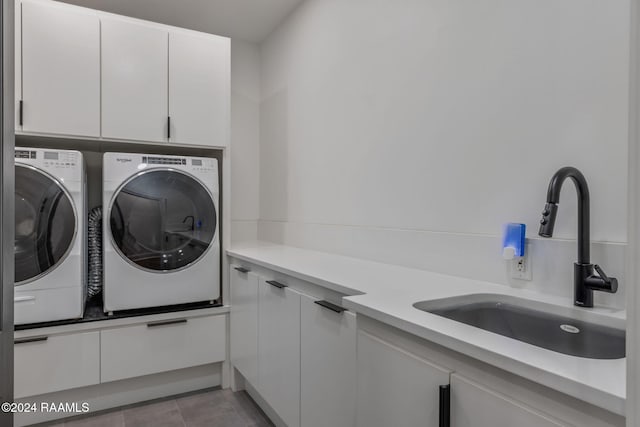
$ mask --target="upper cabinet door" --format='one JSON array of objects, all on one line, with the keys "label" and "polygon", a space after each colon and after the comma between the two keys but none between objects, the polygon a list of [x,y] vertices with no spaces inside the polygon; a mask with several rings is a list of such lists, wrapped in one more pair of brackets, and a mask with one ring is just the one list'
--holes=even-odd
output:
[{"label": "upper cabinet door", "polygon": [[128,20],[106,17],[102,19],[102,137],[109,138],[162,142],[167,142],[168,94],[168,31],[164,28]]},{"label": "upper cabinet door", "polygon": [[176,30],[169,33],[169,94],[170,142],[193,145],[216,146],[227,146],[229,137],[230,81],[230,42],[229,38]]},{"label": "upper cabinet door", "polygon": [[[88,9],[74,7],[54,2],[47,2],[24,0],[22,4],[22,97],[16,92],[16,98],[23,100],[23,131],[32,132],[96,137],[100,135],[100,22],[96,13]],[[16,54],[18,62],[20,58],[19,50]]]}]

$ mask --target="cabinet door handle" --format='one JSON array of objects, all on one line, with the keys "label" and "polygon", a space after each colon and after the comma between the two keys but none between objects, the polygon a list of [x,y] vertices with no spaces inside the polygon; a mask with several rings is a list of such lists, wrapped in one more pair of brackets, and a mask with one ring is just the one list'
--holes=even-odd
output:
[{"label": "cabinet door handle", "polygon": [[450,385],[449,384],[445,385],[440,385],[439,390],[439,427],[450,427]]},{"label": "cabinet door handle", "polygon": [[22,126],[23,126],[23,100],[20,100],[19,103],[19,125]]},{"label": "cabinet door handle", "polygon": [[234,269],[242,273],[248,273],[250,270],[246,268],[242,267],[234,267]]},{"label": "cabinet door handle", "polygon": [[18,338],[13,341],[15,345],[27,343],[39,342],[43,342],[48,340],[48,336],[34,336],[36,337]]},{"label": "cabinet door handle", "polygon": [[174,319],[170,320],[162,321],[151,322],[147,323],[147,327],[152,328],[150,327],[169,326],[167,325],[182,324],[187,323],[187,319],[182,318],[184,319]]},{"label": "cabinet door handle", "polygon": [[334,312],[341,314],[342,313],[347,310],[345,308],[325,300],[317,300],[319,301],[314,301],[314,303],[319,305]]},{"label": "cabinet door handle", "polygon": [[171,131],[170,116],[168,116],[167,125],[167,136],[169,140],[171,137]]},{"label": "cabinet door handle", "polygon": [[287,285],[281,283],[274,280],[269,280],[265,282],[277,288],[282,289],[288,287]]}]

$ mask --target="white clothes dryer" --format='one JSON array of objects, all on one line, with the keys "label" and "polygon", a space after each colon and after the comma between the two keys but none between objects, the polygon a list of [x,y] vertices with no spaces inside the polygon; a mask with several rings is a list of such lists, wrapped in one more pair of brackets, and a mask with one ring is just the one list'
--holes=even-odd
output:
[{"label": "white clothes dryer", "polygon": [[218,163],[216,159],[194,157],[123,153],[105,153],[103,164],[103,188],[104,299],[104,312],[216,300],[220,295],[220,267]]}]

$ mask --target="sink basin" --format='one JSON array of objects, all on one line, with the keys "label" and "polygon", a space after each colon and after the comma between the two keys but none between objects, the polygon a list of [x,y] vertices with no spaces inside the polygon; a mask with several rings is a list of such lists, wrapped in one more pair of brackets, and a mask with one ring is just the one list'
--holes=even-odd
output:
[{"label": "sink basin", "polygon": [[540,347],[568,355],[597,359],[617,359],[625,357],[625,334],[624,325],[611,325],[612,322],[624,323],[618,319],[608,319],[603,316],[508,296],[487,294],[477,294],[438,300],[417,302],[413,306],[418,309]]}]

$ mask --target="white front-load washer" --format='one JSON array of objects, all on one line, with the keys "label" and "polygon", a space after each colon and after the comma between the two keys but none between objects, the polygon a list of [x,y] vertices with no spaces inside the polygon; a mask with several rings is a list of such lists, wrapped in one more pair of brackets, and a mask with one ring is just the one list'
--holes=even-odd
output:
[{"label": "white front-load washer", "polygon": [[86,230],[86,177],[83,155],[76,151],[15,147],[15,271],[14,320],[16,325],[79,318],[83,316],[86,288]]},{"label": "white front-load washer", "polygon": [[104,305],[104,312],[216,300],[220,295],[220,252],[218,214],[219,193],[217,160],[210,158],[126,153],[105,153],[103,164],[103,185]]}]

